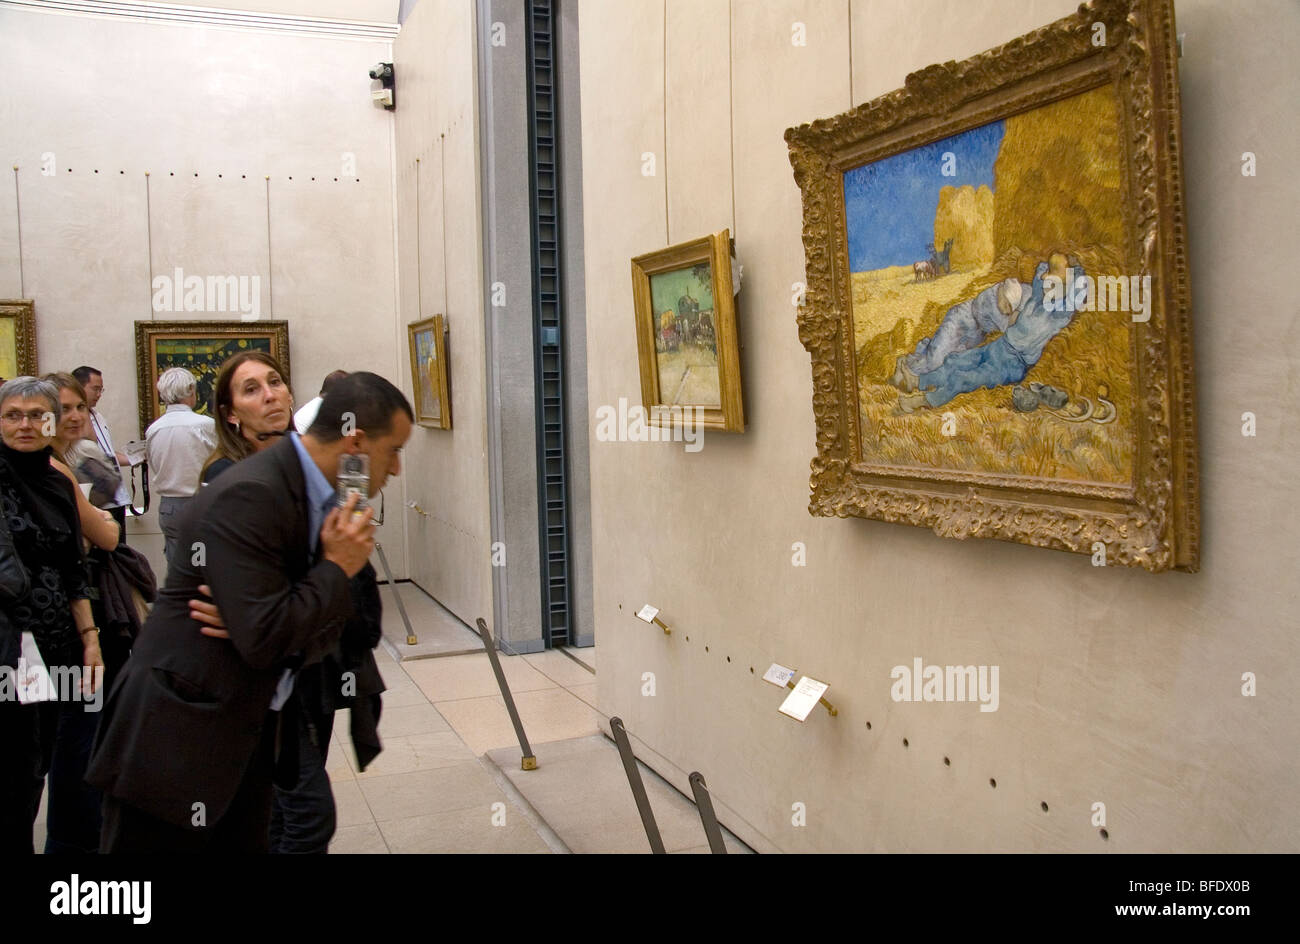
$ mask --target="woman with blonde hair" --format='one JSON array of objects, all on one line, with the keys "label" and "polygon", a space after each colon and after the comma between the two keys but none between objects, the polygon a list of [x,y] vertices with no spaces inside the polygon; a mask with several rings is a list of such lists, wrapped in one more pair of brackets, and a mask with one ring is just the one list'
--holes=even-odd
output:
[{"label": "woman with blonde hair", "polygon": [[[52,449],[51,464],[75,484],[91,484],[91,496],[103,494],[111,497],[116,491],[119,481],[117,474],[103,460],[103,455],[92,442],[83,438],[89,422],[89,410],[83,385],[70,374],[58,371],[41,378],[57,388],[60,402],[60,411],[55,432],[50,444]],[[121,530],[111,514],[95,506],[82,489],[77,487],[77,509],[83,535],[91,544],[106,551],[114,551],[121,537]]]}]

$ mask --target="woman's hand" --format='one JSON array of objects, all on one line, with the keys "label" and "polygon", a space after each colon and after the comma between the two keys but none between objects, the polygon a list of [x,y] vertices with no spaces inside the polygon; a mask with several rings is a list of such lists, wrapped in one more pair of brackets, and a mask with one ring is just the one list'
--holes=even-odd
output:
[{"label": "woman's hand", "polygon": [[99,634],[97,630],[91,629],[82,633],[83,649],[83,669],[82,690],[84,694],[89,695],[94,693],[102,682],[104,665],[99,644]]},{"label": "woman's hand", "polygon": [[229,639],[231,634],[226,630],[224,622],[218,609],[214,603],[210,602],[211,592],[209,585],[200,585],[197,591],[210,599],[191,599],[189,603],[190,615],[192,619],[201,624],[200,631],[203,635],[220,639]]}]

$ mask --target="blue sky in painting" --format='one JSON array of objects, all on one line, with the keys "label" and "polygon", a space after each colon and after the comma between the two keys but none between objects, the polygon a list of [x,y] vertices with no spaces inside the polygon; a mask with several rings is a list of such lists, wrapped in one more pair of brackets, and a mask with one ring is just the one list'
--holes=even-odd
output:
[{"label": "blue sky in painting", "polygon": [[[926,247],[933,239],[933,228],[940,190],[943,186],[985,185],[993,189],[993,168],[1005,131],[1002,120],[850,170],[844,174],[844,185],[850,267],[853,273],[909,263],[928,258]],[[947,177],[941,174],[944,152],[955,154],[955,176]]]}]

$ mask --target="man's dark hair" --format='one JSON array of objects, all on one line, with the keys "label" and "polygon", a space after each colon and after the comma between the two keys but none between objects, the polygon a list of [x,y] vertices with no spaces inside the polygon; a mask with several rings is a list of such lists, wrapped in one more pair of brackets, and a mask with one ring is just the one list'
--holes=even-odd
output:
[{"label": "man's dark hair", "polygon": [[332,372],[324,378],[320,392],[321,398],[325,397],[337,382],[347,376],[348,372],[340,369]]},{"label": "man's dark hair", "polygon": [[393,415],[400,409],[414,423],[413,409],[401,390],[379,375],[367,372],[354,372],[336,381],[325,396],[316,417],[306,433],[322,443],[333,443],[343,437],[344,414],[351,414],[352,426],[374,437],[386,435],[391,431]]},{"label": "man's dark hair", "polygon": [[87,365],[76,367],[71,373],[83,386],[89,383],[91,375],[102,376],[102,372],[98,369]]}]

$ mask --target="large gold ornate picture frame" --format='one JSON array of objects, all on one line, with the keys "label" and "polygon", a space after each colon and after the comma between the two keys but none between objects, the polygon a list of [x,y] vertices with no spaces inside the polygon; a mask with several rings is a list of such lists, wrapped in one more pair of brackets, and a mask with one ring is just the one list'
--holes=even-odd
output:
[{"label": "large gold ornate picture frame", "polygon": [[817,454],[812,462],[810,514],[863,517],[929,527],[941,536],[994,538],[1091,555],[1094,563],[1195,571],[1199,564],[1199,498],[1175,26],[1171,0],[1092,0],[1072,15],[965,61],[934,65],[908,76],[904,87],[843,114],[786,131],[795,178],[802,192],[807,294],[797,316],[800,339],[811,355]]},{"label": "large gold ornate picture frame", "polygon": [[284,382],[290,382],[288,321],[247,321],[172,320],[172,321],[135,321],[139,421],[142,440],[148,427],[163,411],[156,387],[161,372],[173,366],[184,367],[195,376],[197,383],[196,413],[211,415],[213,390],[221,365],[230,357],[247,350],[261,350],[273,356],[285,371]]},{"label": "large gold ornate picture frame", "polygon": [[34,301],[30,299],[0,300],[0,376],[7,380],[19,376],[33,376],[38,374],[34,305]]},{"label": "large gold ornate picture frame", "polygon": [[683,412],[689,408],[695,426],[722,431],[743,432],[745,427],[731,261],[730,234],[725,230],[634,257],[631,262],[642,400],[649,422],[660,427],[683,422]]}]

